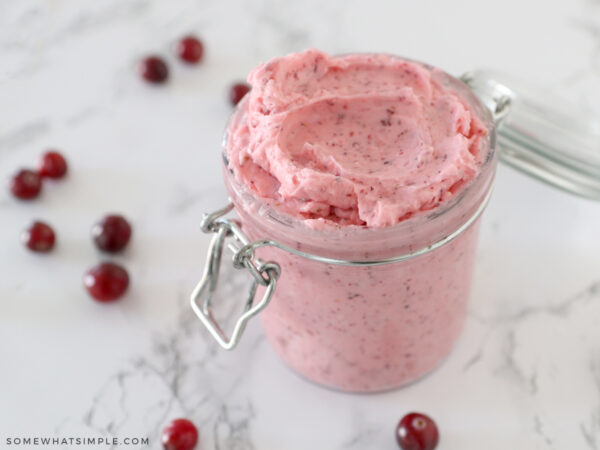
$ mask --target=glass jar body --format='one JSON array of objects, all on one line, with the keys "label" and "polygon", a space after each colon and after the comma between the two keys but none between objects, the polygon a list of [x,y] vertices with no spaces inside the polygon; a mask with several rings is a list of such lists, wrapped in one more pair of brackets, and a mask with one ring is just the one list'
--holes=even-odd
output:
[{"label": "glass jar body", "polygon": [[[491,114],[464,83],[436,69],[430,68],[432,77],[459,94],[485,126],[487,132],[479,150],[482,162],[479,172],[472,181],[453,197],[432,210],[421,212],[393,226],[378,228],[336,225],[326,228],[313,228],[302,219],[287,215],[271,202],[257,197],[251,188],[237,179],[228,159],[226,134],[223,154],[225,183],[245,234],[252,240],[268,239],[309,254],[338,260],[358,262],[350,265],[331,264],[300,256],[272,246],[260,247],[254,255],[265,261],[275,261],[282,269],[272,301],[261,313],[261,321],[268,340],[282,359],[304,377],[332,388],[355,392],[372,392],[386,390],[407,384],[429,373],[449,354],[464,324],[473,273],[479,226],[479,215],[489,196],[496,168],[496,128]],[[414,253],[434,246],[430,250],[402,261],[377,265],[364,265],[360,262],[381,260]],[[243,101],[231,118],[234,125],[244,112]],[[455,238],[438,247],[436,243],[444,240],[458,230],[462,230]]]}]

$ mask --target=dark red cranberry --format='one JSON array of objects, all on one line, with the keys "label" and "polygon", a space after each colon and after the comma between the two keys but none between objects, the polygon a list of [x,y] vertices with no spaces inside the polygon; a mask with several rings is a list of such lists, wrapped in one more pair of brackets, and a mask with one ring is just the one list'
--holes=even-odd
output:
[{"label": "dark red cranberry", "polygon": [[42,155],[38,163],[38,174],[42,177],[52,178],[56,179],[61,178],[66,174],[67,170],[67,164],[65,158],[59,153],[55,151],[48,151]]},{"label": "dark red cranberry", "polygon": [[198,63],[202,60],[204,53],[204,48],[203,44],[199,39],[191,35],[189,35],[182,38],[177,44],[176,51],[179,57],[184,61],[188,63],[194,64]]},{"label": "dark red cranberry", "polygon": [[229,92],[229,100],[233,106],[237,105],[242,99],[250,90],[250,86],[246,83],[236,83],[231,86]]},{"label": "dark red cranberry", "polygon": [[13,176],[10,181],[10,189],[13,195],[18,198],[24,200],[32,199],[38,196],[41,190],[42,185],[40,176],[37,172],[27,169],[22,169]]},{"label": "dark red cranberry", "polygon": [[127,245],[130,239],[132,231],[130,224],[122,215],[107,215],[94,225],[92,229],[92,236],[96,245],[100,250],[112,253],[120,251]]},{"label": "dark red cranberry", "polygon": [[34,221],[25,229],[23,231],[21,235],[22,242],[31,250],[35,252],[48,252],[54,247],[55,241],[55,234],[52,228],[46,223],[39,221]]},{"label": "dark red cranberry", "polygon": [[198,440],[198,431],[194,424],[190,421],[184,418],[180,418],[172,421],[164,428],[162,436],[162,443],[165,450],[191,450],[195,448]]},{"label": "dark red cranberry", "polygon": [[106,262],[97,265],[88,270],[84,277],[84,285],[91,296],[95,299],[101,302],[108,302],[116,300],[122,296],[128,288],[129,282],[129,277],[127,271],[121,266],[114,263]]},{"label": "dark red cranberry", "polygon": [[149,56],[144,59],[140,62],[139,69],[141,75],[146,81],[157,84],[164,83],[168,78],[169,73],[167,64],[161,57],[155,56]]},{"label": "dark red cranberry", "polygon": [[438,429],[434,421],[426,415],[418,413],[409,413],[402,418],[397,427],[396,432],[396,438],[399,445],[403,450],[431,450],[435,449],[439,441],[439,434]]}]

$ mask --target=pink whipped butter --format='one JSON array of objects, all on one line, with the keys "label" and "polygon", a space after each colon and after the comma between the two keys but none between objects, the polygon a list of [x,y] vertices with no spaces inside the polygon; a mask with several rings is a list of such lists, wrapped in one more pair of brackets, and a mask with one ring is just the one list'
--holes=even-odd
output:
[{"label": "pink whipped butter", "polygon": [[306,219],[308,224],[316,228],[332,224],[377,227],[390,226],[421,212],[433,209],[453,196],[476,175],[480,164],[479,140],[487,133],[482,124],[472,113],[462,98],[433,78],[430,70],[419,64],[388,55],[362,54],[330,56],[315,49],[271,60],[251,72],[248,79],[252,87],[229,131],[228,157],[237,180],[251,188],[254,193],[289,214]]},{"label": "pink whipped butter", "polygon": [[[390,258],[423,248],[454,232],[474,214],[491,186],[496,161],[488,131],[494,127],[490,117],[464,84],[439,70],[389,55],[363,54],[332,56],[313,50],[274,59],[254,70],[248,78],[253,87],[231,118],[224,150],[226,184],[244,231],[251,240],[272,239],[305,252],[332,258],[356,261]],[[349,266],[321,263],[271,247],[260,248],[256,255],[264,261],[276,261],[282,269],[272,301],[260,315],[265,334],[278,355],[304,377],[328,386],[355,392],[370,392],[394,388],[415,380],[434,369],[450,353],[465,321],[479,227],[477,220],[453,241],[421,256],[400,262],[373,266]]]}]

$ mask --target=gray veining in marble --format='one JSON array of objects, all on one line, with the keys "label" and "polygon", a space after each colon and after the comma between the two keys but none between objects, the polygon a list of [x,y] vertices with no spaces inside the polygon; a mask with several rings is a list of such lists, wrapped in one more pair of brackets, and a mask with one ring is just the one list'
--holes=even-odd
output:
[{"label": "gray veining in marble", "polygon": [[[18,2],[0,1],[0,177],[7,177],[16,167],[31,165],[44,148],[55,146],[66,152],[72,172],[65,181],[45,184],[42,199],[27,205],[15,202],[5,190],[0,191],[0,355],[5,363],[1,375],[0,447],[7,436],[82,436],[149,437],[151,449],[158,449],[161,429],[172,417],[187,416],[199,426],[202,450],[395,449],[394,428],[401,415],[415,409],[434,415],[443,433],[440,449],[586,450],[600,446],[600,205],[568,196],[500,166],[493,199],[485,214],[468,321],[455,351],[437,371],[407,389],[376,395],[356,396],[333,392],[308,383],[281,364],[262,335],[258,321],[252,321],[238,350],[222,352],[203,330],[188,306],[188,296],[200,275],[209,238],[199,232],[201,214],[226,202],[219,166],[221,135],[230,110],[224,97],[227,86],[266,58],[313,46],[332,52],[367,51],[390,52],[428,61],[456,74],[477,67],[494,67],[558,93],[592,113],[600,114],[600,4],[598,0],[481,2],[477,0],[416,2],[375,0],[371,2],[259,0],[255,2],[112,0],[97,2],[23,0]],[[89,240],[89,226],[105,212],[115,210],[125,213],[134,223],[134,240],[125,253],[115,258],[127,266],[132,277],[132,291],[117,305],[97,305],[86,296],[80,282],[84,269],[101,259]],[[23,251],[17,239],[22,225],[35,216],[48,220],[58,229],[58,247],[54,253],[41,258]],[[167,55],[171,70],[170,84],[158,90],[138,82],[134,68],[137,58],[150,51]],[[206,41],[206,62],[193,69],[177,63],[170,50],[175,39],[192,29]],[[248,280],[231,269],[219,295],[219,320],[232,318]]]}]

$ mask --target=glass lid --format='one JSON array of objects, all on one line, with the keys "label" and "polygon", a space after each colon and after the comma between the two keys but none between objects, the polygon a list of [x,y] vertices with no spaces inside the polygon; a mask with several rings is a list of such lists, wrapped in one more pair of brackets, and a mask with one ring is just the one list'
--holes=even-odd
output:
[{"label": "glass lid", "polygon": [[545,92],[534,86],[530,86],[495,71],[479,70],[463,75],[462,78],[482,101],[493,113],[497,124],[498,144],[498,157],[504,162],[523,172],[568,192],[584,197],[600,201],[600,121],[558,98],[550,92]]}]

